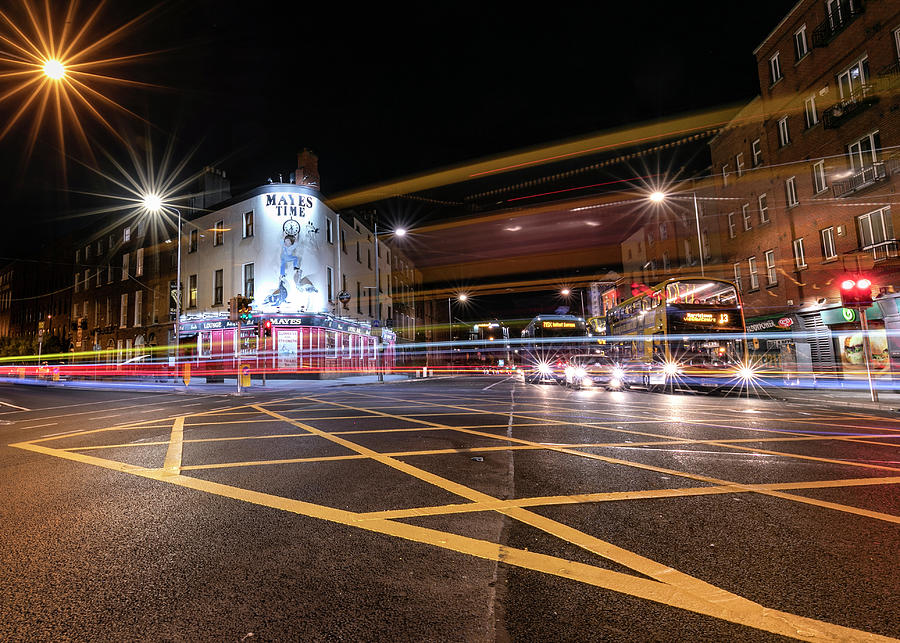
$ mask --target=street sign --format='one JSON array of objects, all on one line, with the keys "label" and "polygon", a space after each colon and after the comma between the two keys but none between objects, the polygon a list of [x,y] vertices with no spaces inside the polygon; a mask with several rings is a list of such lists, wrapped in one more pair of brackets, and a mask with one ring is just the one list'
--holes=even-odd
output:
[{"label": "street sign", "polygon": [[381,326],[381,322],[378,320],[373,320],[371,323],[372,328],[378,328]]},{"label": "street sign", "polygon": [[341,304],[347,304],[351,300],[351,296],[349,292],[342,290],[338,295],[338,299]]}]

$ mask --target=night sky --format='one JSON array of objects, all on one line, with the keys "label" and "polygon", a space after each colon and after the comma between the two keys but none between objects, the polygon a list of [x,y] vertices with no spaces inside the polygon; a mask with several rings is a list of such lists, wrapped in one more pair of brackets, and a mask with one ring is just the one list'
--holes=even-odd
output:
[{"label": "night sky", "polygon": [[[227,171],[235,195],[293,169],[298,149],[308,146],[318,153],[325,195],[459,162],[656,118],[751,99],[758,91],[752,52],[794,3],[760,1],[735,11],[718,2],[593,3],[576,11],[563,3],[525,10],[523,4],[417,5],[405,10],[390,4],[361,10],[344,3],[248,3],[195,0],[163,3],[112,3],[102,9],[96,36],[154,6],[152,12],[102,52],[106,55],[154,52],[143,60],[117,66],[114,75],[160,86],[153,88],[105,86],[108,95],[148,121],[104,110],[116,127],[142,154],[148,139],[158,155],[171,142],[177,157],[193,149],[190,172],[210,163]],[[16,226],[26,220],[25,238],[5,239],[5,255],[27,252],[28,244],[49,232],[37,223],[50,220],[49,234],[66,229],[59,221],[96,204],[77,191],[111,191],[116,188],[76,163],[94,163],[88,152],[70,145],[65,185],[52,128],[41,128],[33,155],[26,165],[23,154],[30,124],[26,119],[1,140],[4,214]],[[98,167],[108,171],[111,165],[98,150],[102,146],[116,159],[126,159],[119,142],[84,117]],[[0,102],[0,115],[5,121],[22,101]],[[85,17],[93,5],[86,2],[76,16]]]}]

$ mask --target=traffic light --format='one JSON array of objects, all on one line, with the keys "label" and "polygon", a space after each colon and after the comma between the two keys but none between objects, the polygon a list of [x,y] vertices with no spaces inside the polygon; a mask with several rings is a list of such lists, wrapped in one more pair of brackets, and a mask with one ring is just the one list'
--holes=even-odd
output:
[{"label": "traffic light", "polygon": [[237,297],[233,297],[229,299],[229,321],[239,321],[238,312],[238,304]]},{"label": "traffic light", "polygon": [[263,333],[265,337],[272,337],[272,327],[273,325],[271,320],[267,319],[263,322]]},{"label": "traffic light", "polygon": [[236,296],[239,322],[248,323],[252,320],[252,312],[251,305],[252,299],[242,296]]},{"label": "traffic light", "polygon": [[842,306],[846,308],[854,308],[859,309],[871,307],[873,303],[872,290],[872,283],[868,278],[857,276],[848,275],[840,282],[840,287]]}]

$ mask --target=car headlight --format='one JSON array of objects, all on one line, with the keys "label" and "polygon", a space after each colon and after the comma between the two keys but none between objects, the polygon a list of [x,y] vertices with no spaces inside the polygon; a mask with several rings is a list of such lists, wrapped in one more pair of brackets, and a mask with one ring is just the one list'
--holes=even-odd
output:
[{"label": "car headlight", "polygon": [[746,381],[751,380],[756,378],[756,373],[755,369],[746,366],[742,366],[737,370],[737,374],[739,378]]},{"label": "car headlight", "polygon": [[665,375],[671,377],[679,374],[680,370],[679,366],[673,362],[666,362],[663,367],[663,371]]},{"label": "car headlight", "polygon": [[574,373],[575,377],[582,378],[586,377],[587,373],[585,369],[582,367],[578,367],[574,369]]},{"label": "car headlight", "polygon": [[545,362],[542,362],[538,364],[538,369],[541,374],[546,374],[550,373],[552,369],[551,369],[550,365]]},{"label": "car headlight", "polygon": [[612,372],[612,374],[613,378],[620,381],[624,379],[624,374],[625,376],[624,370],[619,367],[615,367]]},{"label": "car headlight", "polygon": [[622,385],[622,380],[619,378],[614,377],[610,381],[610,387],[615,388],[620,388]]}]

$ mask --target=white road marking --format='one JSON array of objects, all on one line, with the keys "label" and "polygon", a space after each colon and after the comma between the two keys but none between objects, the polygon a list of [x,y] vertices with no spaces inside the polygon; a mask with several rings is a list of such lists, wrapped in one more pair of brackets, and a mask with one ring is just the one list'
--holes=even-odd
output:
[{"label": "white road marking", "polygon": [[107,419],[115,417],[118,417],[123,414],[111,414],[113,415],[100,416],[92,418],[92,419],[96,420],[103,419]]},{"label": "white road marking", "polygon": [[156,409],[152,409],[144,411],[139,412],[141,413],[147,413],[163,411],[167,410],[162,408],[158,408]]},{"label": "white road marking", "polygon": [[17,427],[21,430],[40,428],[42,427],[58,425],[60,423],[56,422],[51,422],[53,423],[48,423],[30,426],[24,427]]},{"label": "white road marking", "polygon": [[17,409],[23,411],[29,411],[32,409],[30,409],[12,404],[7,402],[4,402],[0,401],[0,405],[6,406]]},{"label": "white road marking", "polygon": [[501,383],[505,382],[511,379],[514,379],[511,377],[507,377],[495,383],[483,388],[482,391],[484,391],[488,390],[494,386]]},{"label": "white road marking", "polygon": [[52,437],[64,435],[72,433],[77,433],[82,431],[82,429],[74,429],[76,430],[72,430],[51,434],[43,435],[42,438]]}]

